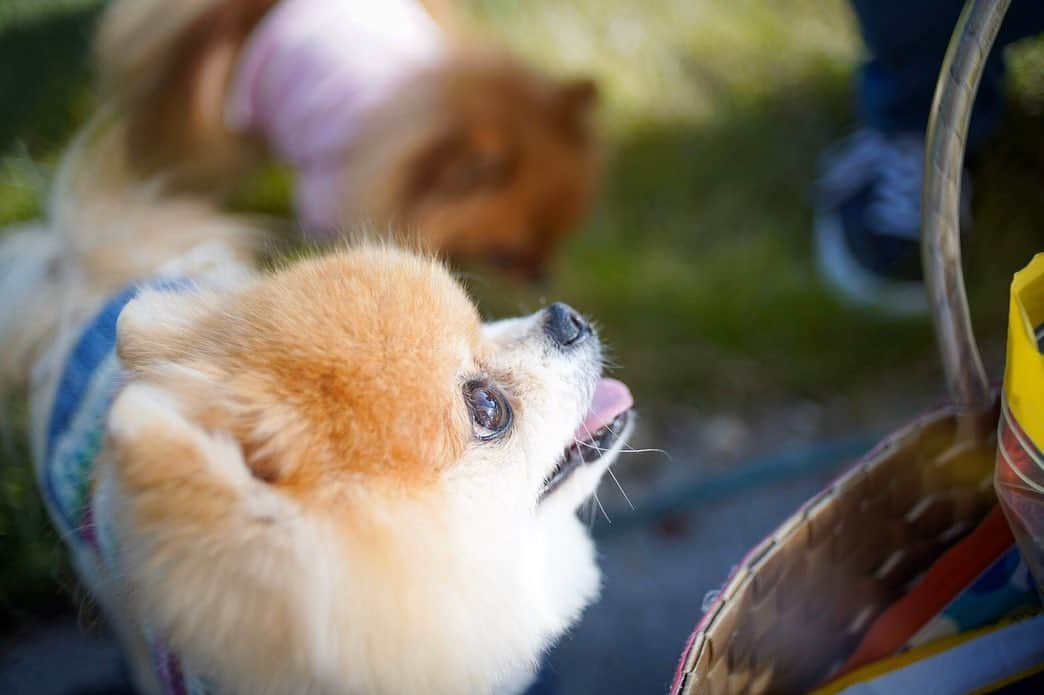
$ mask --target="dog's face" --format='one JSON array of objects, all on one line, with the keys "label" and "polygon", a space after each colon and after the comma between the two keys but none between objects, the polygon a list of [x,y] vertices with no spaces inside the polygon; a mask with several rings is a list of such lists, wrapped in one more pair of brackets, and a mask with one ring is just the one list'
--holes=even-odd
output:
[{"label": "dog's face", "polygon": [[188,663],[219,683],[242,692],[480,692],[523,686],[543,649],[574,621],[599,588],[592,547],[574,511],[591,493],[627,435],[630,396],[620,383],[601,379],[601,349],[597,336],[575,312],[559,303],[528,317],[483,325],[467,296],[439,265],[413,255],[371,248],[304,262],[226,293],[144,294],[126,307],[119,324],[119,351],[129,382],[113,406],[98,491],[100,514],[110,517],[140,620],[166,637]]},{"label": "dog's face", "polygon": [[600,162],[590,116],[597,98],[594,84],[587,80],[561,82],[545,78],[500,51],[465,52],[410,81],[385,105],[375,111],[352,150],[345,156],[345,219],[389,220],[414,233],[429,247],[456,258],[489,262],[524,279],[540,275],[563,235],[575,227],[591,202]]}]

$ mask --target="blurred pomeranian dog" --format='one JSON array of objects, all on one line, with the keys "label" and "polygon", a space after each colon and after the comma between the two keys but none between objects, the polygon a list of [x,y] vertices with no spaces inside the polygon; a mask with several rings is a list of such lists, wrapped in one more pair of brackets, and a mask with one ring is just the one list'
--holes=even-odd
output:
[{"label": "blurred pomeranian dog", "polygon": [[122,121],[101,116],[65,155],[44,222],[16,229],[0,239],[0,362],[7,385],[29,378],[37,477],[47,506],[84,582],[113,624],[126,650],[136,686],[142,693],[515,693],[526,687],[543,653],[578,617],[600,588],[592,541],[575,513],[620,451],[630,430],[631,396],[623,384],[602,377],[601,344],[591,325],[562,303],[522,318],[482,324],[471,301],[441,265],[427,257],[372,244],[295,262],[266,275],[252,266],[260,235],[250,222],[222,214],[196,196],[179,197],[137,179],[127,162]]},{"label": "blurred pomeranian dog", "polygon": [[446,9],[421,0],[118,0],[108,9],[96,43],[104,92],[127,114],[131,161],[147,173],[165,172],[176,189],[222,194],[267,152],[295,169],[298,218],[312,237],[327,237],[360,221],[411,230],[431,249],[457,257],[487,260],[524,277],[539,274],[560,237],[576,224],[590,202],[599,165],[590,119],[597,92],[589,80],[558,82],[538,73],[501,49],[456,39]]}]

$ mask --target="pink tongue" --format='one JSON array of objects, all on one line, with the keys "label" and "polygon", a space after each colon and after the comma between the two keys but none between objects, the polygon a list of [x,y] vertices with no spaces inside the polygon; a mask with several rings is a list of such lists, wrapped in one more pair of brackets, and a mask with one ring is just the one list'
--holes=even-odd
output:
[{"label": "pink tongue", "polygon": [[616,379],[602,378],[598,383],[596,387],[589,412],[574,435],[581,441],[589,438],[596,431],[612,423],[615,418],[629,409],[633,406],[633,398],[626,385]]}]

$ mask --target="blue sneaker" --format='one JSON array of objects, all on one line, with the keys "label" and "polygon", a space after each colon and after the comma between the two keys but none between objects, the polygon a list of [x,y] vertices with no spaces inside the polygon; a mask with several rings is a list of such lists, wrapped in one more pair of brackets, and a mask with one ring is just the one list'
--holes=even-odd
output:
[{"label": "blue sneaker", "polygon": [[[847,302],[892,315],[907,316],[927,313],[929,306],[923,280],[920,247],[920,202],[925,139],[918,135],[886,136],[876,130],[862,129],[832,148],[821,158],[821,175],[815,190],[815,235],[819,269],[825,281]],[[966,217],[968,195],[962,195],[962,220]]]}]

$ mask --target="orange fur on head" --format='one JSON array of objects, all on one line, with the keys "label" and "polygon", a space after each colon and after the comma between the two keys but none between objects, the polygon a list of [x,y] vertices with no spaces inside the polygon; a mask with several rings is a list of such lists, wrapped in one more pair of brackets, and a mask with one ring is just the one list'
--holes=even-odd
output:
[{"label": "orange fur on head", "polygon": [[[453,421],[455,386],[463,361],[478,351],[479,320],[473,305],[436,263],[410,256],[374,249],[299,264],[281,273],[278,281],[261,281],[212,306],[205,298],[158,295],[140,300],[121,317],[119,354],[126,367],[146,381],[178,394],[193,419],[206,423],[208,428],[233,433],[242,445],[248,466],[261,481],[303,493],[330,490],[358,473],[410,484],[434,481],[446,462],[457,460],[468,435],[466,423]],[[306,305],[324,306],[325,311],[300,311]],[[164,321],[150,321],[148,315],[163,315]]]},{"label": "orange fur on head", "polygon": [[[597,92],[590,80],[564,81],[548,79],[498,48],[469,46],[452,48],[446,61],[410,79],[400,92],[364,119],[338,173],[343,191],[340,221],[345,230],[362,223],[392,224],[418,236],[428,248],[457,257],[490,261],[525,277],[540,274],[560,238],[577,224],[590,203],[600,165],[591,116]],[[161,174],[178,188],[225,195],[264,151],[254,136],[231,132],[225,122],[225,106],[237,61],[252,30],[278,0],[188,0],[182,4],[157,0],[124,0],[111,6],[98,37],[98,54],[105,91],[127,117],[132,162],[147,175]],[[441,25],[458,24],[442,0],[423,3]]]},{"label": "orange fur on head", "polygon": [[[140,622],[160,630],[179,654],[217,680],[222,692],[293,692],[294,684],[322,682],[322,655],[333,650],[341,660],[337,638],[314,628],[316,591],[307,581],[331,581],[320,570],[324,561],[306,552],[314,542],[309,533],[331,533],[318,547],[334,568],[343,551],[356,554],[352,573],[381,570],[402,544],[368,509],[375,495],[396,510],[395,500],[435,495],[446,467],[459,461],[472,432],[460,406],[460,374],[480,352],[478,314],[464,293],[436,262],[399,252],[373,247],[297,264],[272,276],[249,280],[232,292],[144,293],[126,308],[119,321],[117,351],[129,374],[109,419],[109,438],[99,480],[113,492],[114,515]],[[383,574],[380,580],[388,590],[411,577]],[[330,684],[316,692],[339,692],[344,686]],[[335,644],[316,644],[316,633]],[[302,311],[307,306],[323,306],[325,311]],[[281,577],[293,578],[292,591]],[[227,644],[216,655],[213,644]],[[437,509],[428,518],[437,525]]]}]

